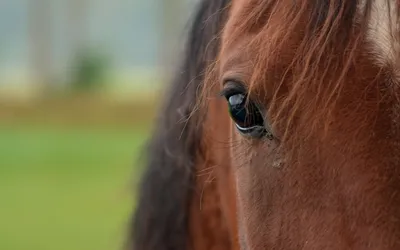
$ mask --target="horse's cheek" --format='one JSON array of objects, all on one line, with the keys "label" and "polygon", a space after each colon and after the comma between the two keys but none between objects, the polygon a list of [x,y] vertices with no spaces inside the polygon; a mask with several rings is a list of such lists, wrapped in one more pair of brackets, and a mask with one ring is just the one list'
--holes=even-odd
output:
[{"label": "horse's cheek", "polygon": [[252,146],[252,153],[246,154],[246,157],[242,157],[242,165],[236,169],[236,180],[239,229],[240,234],[239,237],[240,241],[250,249],[265,249],[267,242],[272,245],[277,238],[278,231],[275,230],[279,227],[273,226],[279,224],[279,218],[274,216],[275,208],[281,203],[280,196],[280,184],[282,180],[281,169],[273,166],[273,161],[270,157],[279,157],[279,155],[271,155],[271,145],[258,144]]}]

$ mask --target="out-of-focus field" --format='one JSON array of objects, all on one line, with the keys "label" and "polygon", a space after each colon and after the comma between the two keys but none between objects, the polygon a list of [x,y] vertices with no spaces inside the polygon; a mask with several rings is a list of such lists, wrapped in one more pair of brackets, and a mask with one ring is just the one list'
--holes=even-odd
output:
[{"label": "out-of-focus field", "polygon": [[134,204],[134,186],[140,175],[139,157],[143,145],[148,138],[155,107],[153,102],[130,102],[120,103],[102,98],[76,97],[68,97],[30,103],[0,103],[0,250],[108,250],[119,249],[122,245],[129,216]]}]

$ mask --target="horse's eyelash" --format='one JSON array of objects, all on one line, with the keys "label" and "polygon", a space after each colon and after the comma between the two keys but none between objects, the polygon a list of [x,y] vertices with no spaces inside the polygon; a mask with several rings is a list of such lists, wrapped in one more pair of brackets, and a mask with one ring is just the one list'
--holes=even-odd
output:
[{"label": "horse's eyelash", "polygon": [[243,93],[239,90],[234,88],[225,88],[227,89],[223,89],[220,93],[221,98],[222,97],[226,97],[226,98],[236,94],[240,94]]},{"label": "horse's eyelash", "polygon": [[223,90],[220,92],[220,96],[227,97],[229,97],[236,94],[242,94],[246,95],[247,93],[246,89],[245,88],[242,84],[235,81],[228,81],[225,86]]}]

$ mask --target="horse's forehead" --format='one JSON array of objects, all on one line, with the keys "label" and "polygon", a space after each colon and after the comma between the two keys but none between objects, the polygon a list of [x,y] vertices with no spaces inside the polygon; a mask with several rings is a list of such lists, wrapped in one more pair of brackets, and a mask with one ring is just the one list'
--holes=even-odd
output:
[{"label": "horse's forehead", "polygon": [[[398,36],[400,24],[397,22],[399,14],[398,13],[400,8],[400,0],[347,0],[350,1],[359,1],[358,5],[360,14],[364,12],[368,2],[372,3],[371,4],[371,13],[369,25],[371,38],[374,36],[379,50],[388,50],[391,46],[387,45],[393,40],[390,36]],[[231,17],[240,12],[240,9],[248,5],[257,5],[261,3],[266,3],[269,1],[247,0],[232,0],[231,5]]]},{"label": "horse's forehead", "polygon": [[[368,29],[366,35],[366,40],[368,45],[367,49],[373,57],[374,62],[381,67],[388,67],[392,69],[397,79],[400,79],[400,36],[399,14],[400,0],[373,0],[371,3],[371,11],[368,23]],[[365,0],[361,0],[359,6],[360,13],[364,13],[367,1]]]},{"label": "horse's forehead", "polygon": [[[347,0],[350,1],[358,1],[358,10],[360,18],[364,15],[366,6],[370,6],[370,14],[367,21],[368,28],[365,37],[366,44],[365,51],[370,55],[373,62],[379,67],[389,68],[396,80],[400,82],[400,24],[399,20],[400,4],[400,0]],[[243,19],[240,15],[241,9],[245,6],[249,7],[249,5],[254,4],[266,3],[268,1],[248,0],[232,0],[230,19],[234,19],[234,22],[229,22],[225,30],[225,38],[230,37],[231,31],[235,29],[235,22],[239,22]],[[240,39],[233,39],[238,43]],[[241,38],[246,37],[242,34]]]}]

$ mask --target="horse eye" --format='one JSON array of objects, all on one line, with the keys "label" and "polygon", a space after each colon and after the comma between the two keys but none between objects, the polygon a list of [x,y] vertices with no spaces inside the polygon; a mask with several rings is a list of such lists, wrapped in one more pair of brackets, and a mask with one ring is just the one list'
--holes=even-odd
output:
[{"label": "horse eye", "polygon": [[247,96],[242,93],[237,93],[225,96],[228,102],[229,113],[237,128],[242,134],[247,135],[253,137],[259,137],[265,136],[269,139],[273,138],[272,134],[265,128],[264,119],[262,114],[256,104],[250,100],[247,100]]}]

